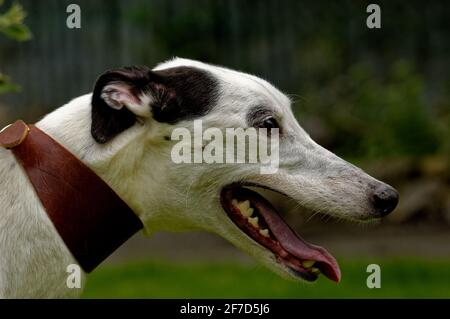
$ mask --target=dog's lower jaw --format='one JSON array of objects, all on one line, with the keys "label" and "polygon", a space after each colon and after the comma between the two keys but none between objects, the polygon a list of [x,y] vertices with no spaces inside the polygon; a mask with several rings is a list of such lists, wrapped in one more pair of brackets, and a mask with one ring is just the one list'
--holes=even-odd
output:
[{"label": "dog's lower jaw", "polygon": [[210,231],[225,239],[239,250],[253,258],[256,261],[280,277],[290,281],[301,282],[307,282],[295,274],[285,266],[278,262],[274,254],[251,239],[244,233],[237,229],[235,225],[228,220],[224,220],[222,226]]}]

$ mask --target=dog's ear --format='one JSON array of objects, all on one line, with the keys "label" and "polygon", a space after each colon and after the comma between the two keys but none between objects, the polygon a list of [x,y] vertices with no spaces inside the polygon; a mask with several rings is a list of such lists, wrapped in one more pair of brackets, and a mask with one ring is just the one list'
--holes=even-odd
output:
[{"label": "dog's ear", "polygon": [[118,69],[110,70],[102,74],[97,80],[93,91],[92,102],[92,121],[91,132],[94,139],[100,143],[105,143],[121,132],[134,125],[138,117],[147,117],[151,115],[149,88],[151,70],[146,67],[125,67]]},{"label": "dog's ear", "polygon": [[206,113],[217,97],[217,84],[215,79],[205,71],[190,67],[178,67],[157,71],[153,71],[146,67],[127,67],[108,71],[99,77],[95,85],[92,98],[92,123],[91,132],[94,139],[100,143],[106,143],[118,134],[135,124],[138,118],[145,119],[152,116],[155,121],[173,124],[180,120],[196,117]]}]

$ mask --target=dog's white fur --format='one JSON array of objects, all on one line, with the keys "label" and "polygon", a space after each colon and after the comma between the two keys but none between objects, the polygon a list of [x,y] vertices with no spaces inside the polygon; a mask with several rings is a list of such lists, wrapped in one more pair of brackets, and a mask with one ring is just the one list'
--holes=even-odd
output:
[{"label": "dog's white fur", "polygon": [[[144,112],[152,98],[147,96],[140,105],[133,105],[130,109],[141,117],[141,121],[117,136],[106,144],[97,144],[91,135],[91,94],[79,97],[44,117],[37,126],[65,146],[99,175],[127,202],[144,223],[144,233],[150,234],[156,231],[172,231],[203,230],[216,233],[251,255],[274,271],[286,277],[295,278],[285,267],[277,263],[270,252],[250,239],[233,224],[223,211],[219,202],[220,188],[235,181],[251,181],[271,186],[288,195],[297,202],[313,210],[326,212],[339,217],[362,220],[370,218],[371,210],[368,200],[369,185],[380,183],[357,168],[316,144],[299,125],[291,112],[289,99],[269,83],[254,76],[186,59],[174,59],[156,67],[162,69],[179,66],[190,66],[209,71],[219,82],[220,94],[217,104],[208,114],[202,117],[204,127],[246,127],[246,114],[251,106],[264,105],[270,108],[280,123],[283,133],[280,142],[280,167],[277,173],[272,175],[260,175],[257,165],[218,164],[214,165],[188,164],[175,165],[170,158],[172,143],[164,140],[176,126],[192,128],[192,121],[186,121],[171,125],[159,123],[152,119],[149,112]],[[82,289],[69,289],[66,285],[66,267],[75,261],[59,236],[35,194],[26,176],[9,151],[0,149],[0,297],[77,297]]]}]

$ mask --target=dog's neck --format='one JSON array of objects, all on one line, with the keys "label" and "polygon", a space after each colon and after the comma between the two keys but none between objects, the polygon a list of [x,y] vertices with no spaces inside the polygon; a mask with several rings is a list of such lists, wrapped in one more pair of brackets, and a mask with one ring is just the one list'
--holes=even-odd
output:
[{"label": "dog's neck", "polygon": [[[155,123],[137,124],[117,136],[106,144],[96,143],[91,134],[91,95],[88,94],[75,99],[44,117],[36,126],[61,144],[96,173],[117,193],[138,216],[144,224],[144,235],[163,230],[173,231],[191,229],[195,227],[190,216],[177,213],[176,209],[168,210],[167,206],[180,196],[171,188],[162,188],[168,166],[167,161],[161,161],[164,143],[149,137],[160,129]],[[8,258],[0,258],[0,297],[75,296],[80,293],[80,289],[67,289],[66,282],[67,276],[66,267],[76,262],[57,233],[23,171],[18,164],[10,150],[0,149],[0,188],[6,191],[0,193],[0,234],[7,234],[0,237],[0,251]],[[37,280],[36,273],[41,274]],[[161,196],[163,190],[165,197]]]},{"label": "dog's neck", "polygon": [[[176,218],[167,212],[167,206],[172,202],[166,203],[163,199],[177,198],[181,195],[174,189],[164,189],[164,197],[161,196],[161,186],[166,182],[164,173],[172,169],[166,160],[161,160],[165,149],[164,139],[160,135],[161,124],[155,121],[148,123],[138,123],[123,132],[107,143],[101,145],[95,141],[91,134],[91,94],[86,94],[75,99],[45,116],[35,125],[64,146],[73,154],[100,176],[128,205],[139,217],[144,225],[144,234],[149,235],[157,231],[176,231],[197,229],[192,218],[176,213]],[[164,142],[155,141],[160,140]]]},{"label": "dog's neck", "polygon": [[[3,256],[0,260],[0,297],[73,296],[79,295],[81,289],[68,289],[66,285],[66,267],[76,262],[58,235],[33,189],[27,186],[29,182],[11,152],[2,148],[0,152],[0,188],[5,191],[0,193],[0,233],[6,234],[0,237],[0,250]],[[139,124],[116,137],[113,141],[103,145],[96,143],[91,135],[91,94],[77,98],[44,117],[36,126],[61,144],[96,173],[118,194],[139,217],[146,220],[148,225],[157,225],[158,222],[153,223],[153,214],[157,215],[157,211],[146,211],[143,207],[148,204],[149,198],[142,198],[146,195],[138,192],[139,183],[143,178],[136,168],[138,161],[142,161],[144,156],[149,156],[149,152],[144,152],[145,144],[143,140],[146,129]],[[147,192],[151,193],[157,191],[148,186]],[[148,233],[155,229],[143,229]],[[36,273],[40,274],[37,280]]]},{"label": "dog's neck", "polygon": [[137,134],[136,130],[131,129],[130,131],[120,135],[110,143],[104,144],[99,144],[95,142],[91,135],[91,94],[87,94],[75,99],[63,106],[50,113],[37,123],[36,126],[45,132],[67,148],[76,156],[92,168],[101,172],[109,167],[111,160],[121,152]]},{"label": "dog's neck", "polygon": [[135,187],[135,183],[139,176],[133,177],[137,172],[136,167],[139,162],[143,160],[145,143],[144,142],[144,129],[138,125],[117,136],[114,140],[106,144],[100,144],[94,141],[91,134],[91,93],[75,99],[46,116],[36,124],[36,126],[67,148],[73,154],[93,170],[139,215],[146,213],[145,220],[151,219],[150,212],[146,212],[141,206]]}]

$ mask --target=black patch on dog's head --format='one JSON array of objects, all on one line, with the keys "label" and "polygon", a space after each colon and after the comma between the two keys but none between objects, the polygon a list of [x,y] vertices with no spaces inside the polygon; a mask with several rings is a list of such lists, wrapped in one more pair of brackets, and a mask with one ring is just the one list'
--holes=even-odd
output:
[{"label": "black patch on dog's head", "polygon": [[199,117],[207,114],[217,100],[218,94],[218,82],[209,72],[191,67],[178,67],[157,71],[153,71],[146,67],[126,67],[108,71],[99,77],[95,85],[92,98],[92,121],[91,132],[94,139],[100,143],[106,143],[114,137],[136,123],[137,115],[124,106],[119,109],[112,108],[102,97],[103,89],[109,84],[115,84],[124,86],[128,93],[138,100],[141,95],[149,95],[151,102],[148,106],[151,110],[154,119],[159,122],[174,124],[182,120],[187,120]]},{"label": "black patch on dog's head", "polygon": [[150,87],[153,91],[153,96],[157,96],[156,101],[152,108],[153,118],[159,122],[164,122],[173,124],[181,120],[189,120],[206,114],[216,102],[218,95],[218,85],[217,81],[209,72],[191,67],[178,67],[154,72],[157,77]]}]

